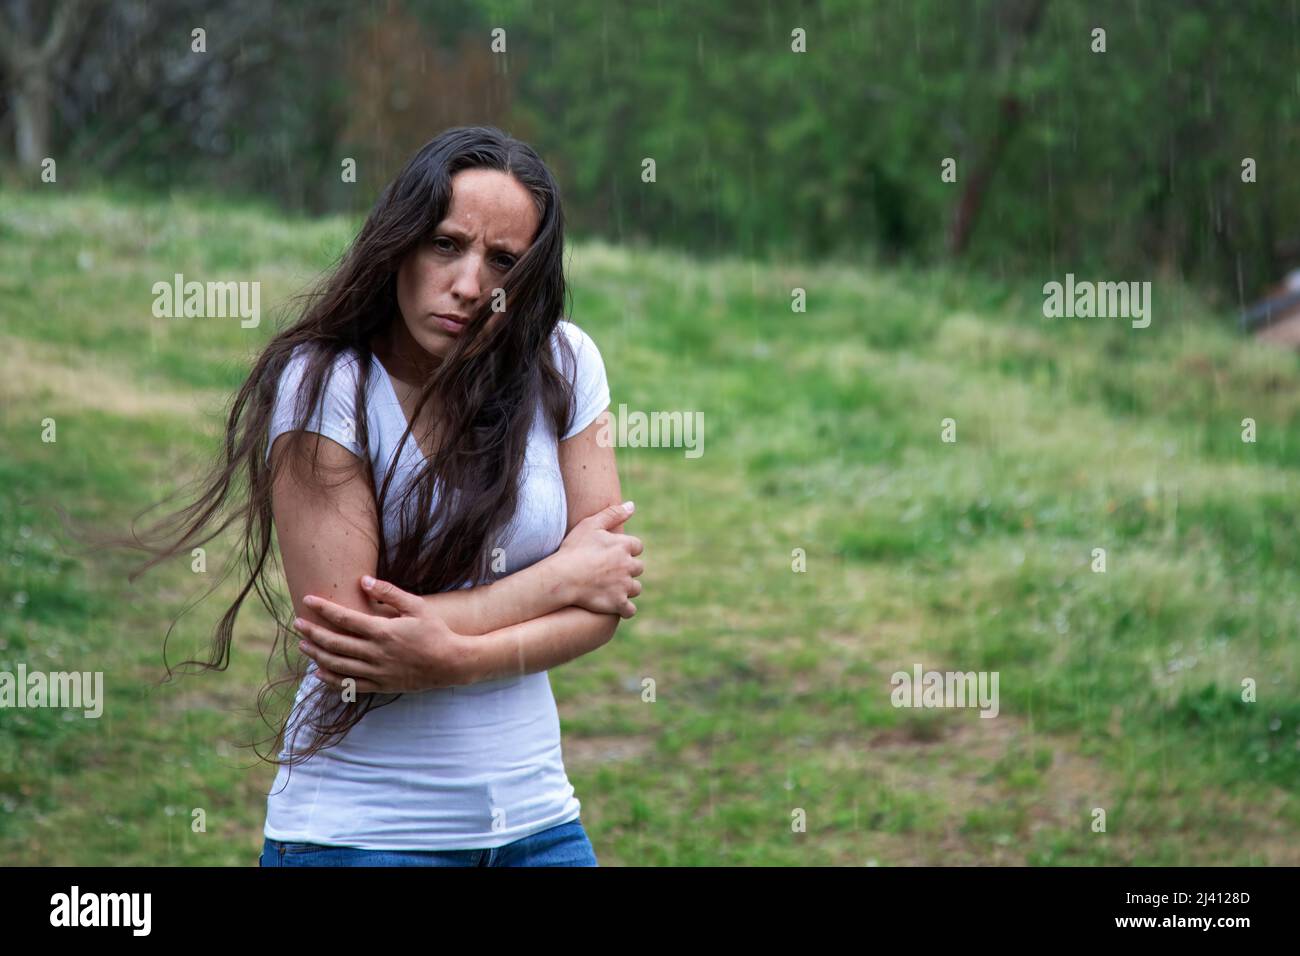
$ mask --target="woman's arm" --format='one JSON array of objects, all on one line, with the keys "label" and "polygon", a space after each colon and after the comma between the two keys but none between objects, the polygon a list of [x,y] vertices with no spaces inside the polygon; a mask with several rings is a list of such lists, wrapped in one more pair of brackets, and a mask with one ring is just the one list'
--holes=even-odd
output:
[{"label": "woman's arm", "polygon": [[[427,599],[411,595],[384,581],[370,593],[403,614],[404,620],[387,624],[342,608],[309,604],[340,630],[334,631],[308,623],[303,632],[311,641],[306,652],[317,661],[322,681],[339,685],[346,674],[358,677],[357,689],[362,692],[466,684],[556,667],[608,643],[622,618],[618,613],[597,613],[578,607],[568,607],[468,638],[452,627],[452,664],[448,663],[446,635],[435,635],[421,652],[423,624],[417,618],[428,612]],[[584,519],[579,516],[608,513],[605,528],[621,528],[617,507],[621,494],[612,447],[602,447],[596,436],[608,415],[606,410],[581,433],[559,445],[559,459],[570,517],[570,530]],[[610,569],[610,582],[620,583],[628,597],[639,595],[641,562],[624,551],[621,561]],[[360,634],[385,643],[383,648],[369,648],[350,634]],[[450,674],[437,685],[427,682],[430,673]],[[621,602],[631,616],[636,610],[629,598]],[[595,530],[594,537],[610,537],[607,530]],[[438,615],[428,616],[443,629]]]},{"label": "woman's arm", "polygon": [[[378,515],[360,458],[333,440],[311,432],[289,432],[276,437],[270,455],[275,475],[272,493],[273,517],[298,631],[308,638],[326,633],[330,614],[319,601],[325,597],[333,613],[354,615],[368,622],[382,622],[382,617],[371,617],[370,594],[362,587],[361,577],[375,572],[378,555]],[[348,646],[368,659],[348,662],[343,674],[360,682],[383,671],[403,685],[397,690],[446,685],[457,681],[468,642],[417,601],[414,609],[425,613],[394,623],[381,639]],[[291,441],[300,439],[306,458],[292,454]],[[301,649],[312,657],[312,645],[305,641]]]},{"label": "woman's arm", "polygon": [[[596,512],[574,525],[556,552],[526,568],[487,584],[425,596],[421,599],[456,632],[469,636],[481,635],[541,617],[572,604],[600,614],[616,613],[622,617],[631,617],[636,611],[629,598],[640,593],[640,585],[631,580],[643,572],[643,563],[635,557],[643,551],[640,538],[609,530],[623,525],[632,513],[621,505]],[[396,616],[396,610],[385,612],[387,616]]]},{"label": "woman's arm", "polygon": [[[463,677],[467,684],[551,669],[598,649],[611,639],[623,617],[617,614],[597,613],[572,605],[526,621],[495,629],[474,639]],[[584,431],[559,444],[558,460],[565,488],[568,517],[567,534],[581,521],[623,501],[613,448],[599,444],[596,436],[610,415],[606,409]],[[622,533],[623,522],[607,526],[611,532]],[[632,579],[631,594],[640,594],[640,582]]]},{"label": "woman's arm", "polygon": [[[609,412],[607,408],[597,416],[587,428],[558,445],[558,462],[565,489],[568,519],[566,536],[581,520],[623,500],[613,446],[602,446],[596,437],[609,420]],[[622,523],[608,528],[613,533],[624,533]]]},{"label": "woman's arm", "polygon": [[[607,595],[601,602],[594,595],[616,589],[614,576],[622,571],[614,562],[618,555],[597,555],[596,548],[614,548],[608,537],[589,537],[580,542],[570,536],[578,522],[595,517],[610,503],[619,501],[620,487],[612,448],[601,448],[595,437],[609,414],[606,410],[583,432],[559,444],[558,461],[565,487],[568,519],[565,544],[560,550],[519,571],[482,585],[421,596],[423,601],[459,635],[478,636],[536,619],[574,604],[607,613],[615,608],[629,618],[636,611],[629,599],[621,603]],[[594,522],[601,528],[622,535],[624,522],[615,515]],[[642,573],[643,563],[632,559],[630,574],[635,577]],[[642,552],[639,539],[631,538],[631,558]],[[630,593],[635,597],[641,590],[638,582]]]},{"label": "woman's arm", "polygon": [[573,604],[575,597],[572,582],[556,552],[527,567],[486,584],[421,596],[423,601],[457,633],[470,636],[481,635],[540,617]]},{"label": "woman's arm", "polygon": [[[360,574],[374,574],[378,557],[378,519],[373,495],[368,488],[361,460],[333,440],[311,432],[287,432],[275,438],[270,457],[273,468],[280,467],[272,489],[273,518],[284,571],[295,614],[309,621],[324,623],[303,597],[314,593],[349,609],[369,611],[368,597],[360,586]],[[289,447],[296,435],[308,460],[314,455],[319,472],[311,475],[311,465]],[[280,466],[281,459],[293,451],[293,457]]]},{"label": "woman's arm", "polygon": [[567,607],[532,620],[497,630],[473,640],[460,682],[466,684],[517,676],[551,669],[598,649],[611,639],[621,618],[617,615],[595,613],[579,607]]}]

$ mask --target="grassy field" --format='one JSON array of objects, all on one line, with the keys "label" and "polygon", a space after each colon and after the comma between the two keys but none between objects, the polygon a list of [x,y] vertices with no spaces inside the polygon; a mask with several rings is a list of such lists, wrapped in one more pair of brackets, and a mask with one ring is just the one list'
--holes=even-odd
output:
[{"label": "grassy field", "polygon": [[[705,412],[704,456],[688,459],[681,448],[620,448],[623,490],[639,505],[629,529],[646,540],[645,593],[610,645],[551,674],[563,721],[565,760],[602,865],[1300,864],[1300,681],[1296,651],[1300,370],[1296,357],[1242,341],[1185,289],[1157,279],[1152,327],[1136,331],[1123,319],[1043,319],[1041,283],[999,283],[940,272],[733,261],[704,264],[660,252],[577,243],[572,248],[573,317],[602,347],[616,408]],[[231,582],[182,615],[219,578],[220,549],[210,548],[207,576],[180,560],[127,584],[132,555],[78,557],[52,506],[93,529],[124,532],[131,514],[192,479],[219,439],[223,408],[289,297],[303,290],[347,243],[355,221],[293,221],[267,210],[196,198],[161,200],[56,193],[0,193],[0,670],[103,670],[107,703],[98,721],[54,709],[0,709],[0,864],[255,865],[272,768],[246,747],[266,734],[252,707],[267,668],[268,620],[254,600],[240,618],[230,670],[161,683],[163,635],[178,616],[167,659],[201,653],[235,590]],[[151,285],[178,272],[193,280],[260,280],[264,316],[256,329],[232,319],[154,319]],[[892,707],[889,675],[922,667],[1000,672],[1000,715]],[[807,289],[807,313],[791,313],[793,288]],[[1257,421],[1258,442],[1241,441],[1244,417]],[[641,701],[642,678],[656,680],[657,701]],[[57,442],[40,440],[44,418],[56,419]],[[957,441],[941,441],[942,419],[955,419]],[[1093,572],[1093,548],[1106,548],[1106,573]],[[1242,702],[1244,678],[1257,682],[1257,702]],[[1106,810],[1106,832],[1092,831],[1094,807]],[[791,832],[795,809],[806,811],[807,832]],[[194,809],[205,811],[207,832],[191,832]],[[806,552],[806,572],[792,571],[794,548]]]}]

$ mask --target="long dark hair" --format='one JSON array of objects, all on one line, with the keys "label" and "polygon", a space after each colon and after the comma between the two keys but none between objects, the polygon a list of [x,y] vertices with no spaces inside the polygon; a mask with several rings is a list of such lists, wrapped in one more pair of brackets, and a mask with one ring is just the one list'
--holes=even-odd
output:
[{"label": "long dark hair", "polygon": [[[197,500],[138,534],[133,523],[129,545],[155,555],[129,575],[131,582],[157,563],[205,543],[242,519],[242,546],[235,558],[246,581],[216,628],[208,661],[183,661],[219,671],[228,667],[234,622],[245,599],[254,588],[277,624],[268,665],[268,684],[258,693],[257,712],[281,684],[301,682],[308,668],[280,599],[264,580],[268,562],[278,567],[272,547],[272,486],[281,468],[292,466],[319,483],[324,469],[304,431],[337,356],[347,351],[359,358],[354,436],[367,457],[369,445],[365,399],[372,368],[370,339],[400,319],[395,277],[404,258],[428,238],[450,208],[453,175],[464,169],[487,168],[510,174],[529,190],[541,213],[533,243],[502,281],[508,315],[490,326],[493,299],[489,295],[421,388],[417,408],[398,446],[404,445],[423,406],[432,400],[440,440],[438,453],[423,463],[391,503],[389,497],[399,456],[395,453],[377,488],[367,460],[366,476],[377,498],[379,550],[377,576],[416,594],[430,594],[488,580],[492,549],[515,513],[528,436],[540,400],[550,426],[562,435],[573,413],[571,384],[556,366],[551,350],[553,335],[572,358],[567,338],[556,331],[570,296],[563,270],[563,216],[558,185],[534,149],[493,127],[461,127],[447,130],[423,146],[383,191],[351,246],[307,298],[300,319],[275,334],[260,354],[229,409],[223,449]],[[294,749],[286,762],[290,766],[339,741],[371,708],[393,702],[400,694],[360,694],[350,702],[322,681],[304,703],[312,740],[305,750]],[[281,374],[298,346],[306,346],[308,358],[296,404],[289,453],[265,460],[269,429]],[[387,541],[384,514],[395,509],[399,534]],[[281,653],[289,674],[274,680],[269,664]],[[274,751],[280,750],[292,714],[287,714],[275,734]]]}]

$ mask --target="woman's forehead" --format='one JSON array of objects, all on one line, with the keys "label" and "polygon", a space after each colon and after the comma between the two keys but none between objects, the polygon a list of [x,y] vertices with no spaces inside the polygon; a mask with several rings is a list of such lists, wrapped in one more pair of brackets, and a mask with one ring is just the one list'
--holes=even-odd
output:
[{"label": "woman's forehead", "polygon": [[517,252],[522,251],[531,241],[539,222],[537,208],[529,191],[513,177],[495,170],[474,169],[461,171],[452,180],[452,196],[446,215],[439,226],[457,231],[465,238],[485,241],[488,245],[501,244]]}]

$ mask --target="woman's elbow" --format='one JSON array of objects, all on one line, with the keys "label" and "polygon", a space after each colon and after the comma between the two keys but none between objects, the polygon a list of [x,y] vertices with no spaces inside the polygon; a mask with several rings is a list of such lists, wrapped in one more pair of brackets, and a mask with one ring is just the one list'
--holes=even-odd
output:
[{"label": "woman's elbow", "polygon": [[601,640],[598,646],[602,646],[610,642],[613,638],[617,629],[624,618],[617,614],[607,614],[602,616],[605,618],[605,625],[601,631]]}]

